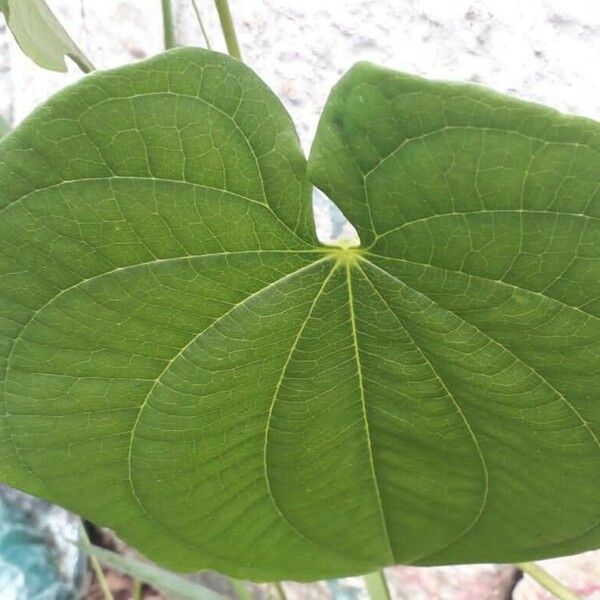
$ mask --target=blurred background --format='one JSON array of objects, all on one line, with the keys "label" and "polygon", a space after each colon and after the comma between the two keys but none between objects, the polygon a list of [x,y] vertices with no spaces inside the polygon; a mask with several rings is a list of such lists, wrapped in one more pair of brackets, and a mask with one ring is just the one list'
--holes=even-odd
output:
[{"label": "blurred background", "polygon": [[[308,152],[323,105],[331,87],[354,62],[365,60],[426,77],[475,82],[521,98],[541,102],[561,110],[600,120],[600,0],[345,0],[229,0],[245,62],[263,78],[281,98],[296,123],[304,149]],[[77,518],[7,489],[0,489],[0,600],[42,600],[103,597],[85,572],[85,563],[65,538],[77,537]],[[163,50],[161,0],[47,0],[58,18],[98,70],[129,63]],[[552,597],[510,564],[430,568],[394,567],[385,571],[394,598],[456,600],[540,600]],[[16,126],[36,105],[83,75],[73,63],[66,74],[47,71],[34,64],[19,50],[0,15],[0,115]],[[543,566],[584,598],[600,600],[600,551],[542,562]],[[366,598],[362,578],[307,584],[283,583],[287,598],[310,599],[337,598],[347,600]],[[205,46],[190,0],[172,0],[179,44]],[[325,198],[315,198],[315,214],[320,239],[347,234],[347,224]],[[214,50],[226,50],[212,0],[196,0]],[[133,597],[133,582],[110,570],[107,575],[116,600]],[[126,554],[131,552],[108,531],[94,530],[98,542]],[[201,581],[225,593],[231,593],[227,582],[212,574],[204,574]],[[266,585],[253,589],[256,598],[266,598],[275,592]],[[147,587],[144,598],[165,598]]]}]

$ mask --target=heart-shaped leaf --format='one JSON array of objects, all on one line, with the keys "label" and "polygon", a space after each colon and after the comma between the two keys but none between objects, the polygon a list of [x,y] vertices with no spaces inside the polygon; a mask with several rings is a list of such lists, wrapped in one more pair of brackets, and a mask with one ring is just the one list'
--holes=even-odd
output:
[{"label": "heart-shaped leaf", "polygon": [[1,143],[0,163],[0,346],[4,384],[0,425],[1,479],[109,525],[153,559],[181,571],[211,567],[248,579],[313,579],[367,571],[383,565],[525,560],[593,548],[599,543],[600,444],[597,379],[600,368],[600,126],[470,86],[430,82],[366,65],[357,65],[332,92],[309,161],[310,178],[335,200],[359,231],[361,248],[324,247],[315,239],[306,166],[291,121],[277,99],[248,68],[220,54],[183,48],[130,67],[93,75],[54,97]]}]

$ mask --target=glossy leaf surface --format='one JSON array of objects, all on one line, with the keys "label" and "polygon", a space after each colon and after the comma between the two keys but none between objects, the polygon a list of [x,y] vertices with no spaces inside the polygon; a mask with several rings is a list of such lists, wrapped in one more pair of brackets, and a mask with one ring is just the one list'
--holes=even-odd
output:
[{"label": "glossy leaf surface", "polygon": [[425,81],[363,64],[353,68],[330,95],[309,161],[309,177],[332,198],[356,226],[363,244],[357,249],[323,247],[315,238],[308,172],[291,121],[278,100],[248,68],[222,55],[184,48],[132,66],[97,74],[55,96],[2,142],[0,154],[0,237],[2,416],[0,423],[1,479],[111,526],[152,559],[179,570],[212,568],[249,579],[313,579],[365,572],[393,563],[430,564],[525,560],[593,548],[599,544],[600,437],[596,385],[600,363],[600,126],[474,87]]}]

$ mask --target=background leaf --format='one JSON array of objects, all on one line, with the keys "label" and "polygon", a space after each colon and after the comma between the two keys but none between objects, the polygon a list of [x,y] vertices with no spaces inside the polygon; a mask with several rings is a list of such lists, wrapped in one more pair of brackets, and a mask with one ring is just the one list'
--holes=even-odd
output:
[{"label": "background leaf", "polygon": [[68,56],[85,72],[91,71],[94,67],[61,25],[44,0],[3,0],[0,4],[0,8],[4,13],[9,27],[22,51],[40,66],[53,71],[65,72],[67,68],[64,57]]},{"label": "background leaf", "polygon": [[331,93],[311,155],[309,174],[353,221],[364,244],[359,249],[323,248],[315,239],[306,166],[293,126],[278,100],[250,70],[226,56],[197,49],[178,49],[133,66],[93,75],[51,99],[0,144],[0,348],[3,370],[0,477],[11,484],[50,499],[113,528],[152,559],[178,570],[213,568],[243,578],[309,580],[370,571],[387,564],[525,560],[591,548],[598,544],[598,412],[594,383],[598,371],[597,258],[598,125],[467,86],[429,82],[365,65],[355,67]]}]

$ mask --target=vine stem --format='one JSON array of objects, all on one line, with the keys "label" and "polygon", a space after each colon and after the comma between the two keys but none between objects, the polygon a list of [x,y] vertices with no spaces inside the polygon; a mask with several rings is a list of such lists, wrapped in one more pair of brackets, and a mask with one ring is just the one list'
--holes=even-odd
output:
[{"label": "vine stem", "polygon": [[516,563],[516,566],[529,575],[533,579],[557,598],[561,600],[581,600],[581,598],[567,588],[558,580],[537,564],[532,562],[525,562],[523,563]]},{"label": "vine stem", "polygon": [[171,0],[161,0],[163,19],[163,32],[165,49],[167,50],[176,46],[176,41],[174,29],[172,6],[171,5]]},{"label": "vine stem", "polygon": [[238,580],[234,578],[229,578],[233,589],[237,597],[237,600],[253,600],[253,595],[246,586],[245,582]]},{"label": "vine stem", "polygon": [[209,50],[211,49],[211,46],[206,29],[205,29],[202,17],[199,8],[198,8],[196,0],[191,0],[192,6],[196,16],[200,29],[206,45]]},{"label": "vine stem", "polygon": [[370,573],[364,576],[365,583],[371,600],[391,600],[391,597],[385,576],[384,571],[375,571],[377,572]]},{"label": "vine stem", "polygon": [[[99,585],[102,591],[105,600],[114,600],[112,593],[109,587],[102,568],[98,560],[95,556],[88,552],[89,559]],[[84,526],[81,523],[80,528],[80,537],[83,543],[83,547],[88,551],[91,547],[91,543]]]},{"label": "vine stem", "polygon": [[281,582],[275,582],[274,585],[277,600],[287,600],[287,596]]},{"label": "vine stem", "polygon": [[137,578],[134,579],[133,600],[142,600],[142,587],[143,585],[141,580]]},{"label": "vine stem", "polygon": [[228,53],[233,57],[241,61],[242,61],[242,57],[229,7],[228,0],[214,0],[215,5],[219,16],[221,26],[227,47]]}]

